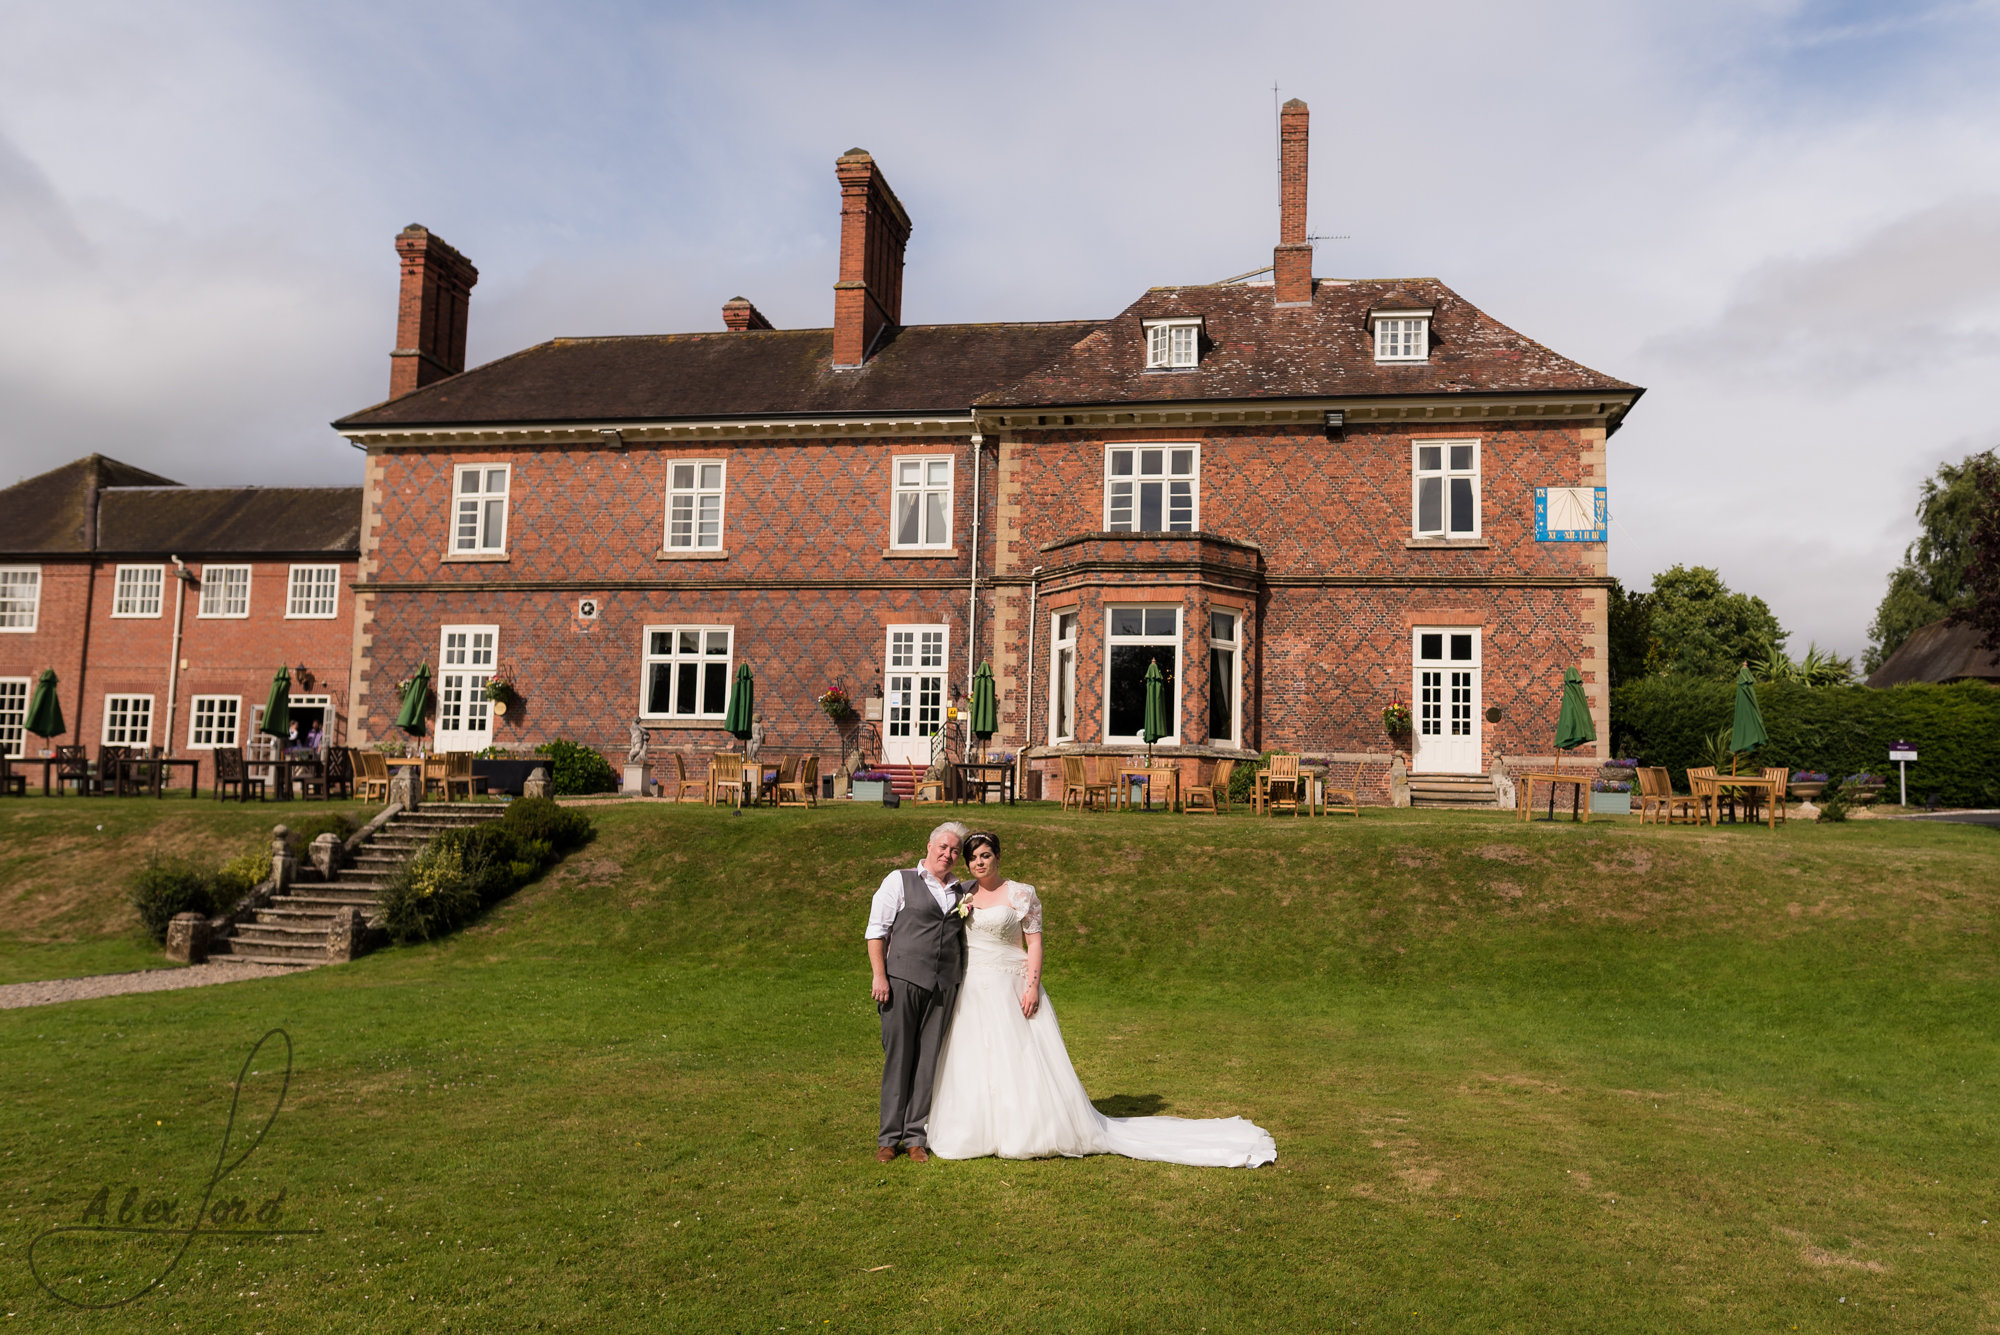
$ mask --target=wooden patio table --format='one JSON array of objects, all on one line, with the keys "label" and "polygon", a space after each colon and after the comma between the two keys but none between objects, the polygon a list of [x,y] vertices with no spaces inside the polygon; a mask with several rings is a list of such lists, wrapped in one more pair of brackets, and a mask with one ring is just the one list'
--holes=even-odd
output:
[{"label": "wooden patio table", "polygon": [[121,796],[128,780],[134,785],[139,796],[149,791],[157,798],[164,797],[163,789],[167,775],[173,766],[187,766],[190,770],[190,797],[199,797],[199,758],[153,757],[129,757],[121,761],[117,785]]},{"label": "wooden patio table", "polygon": [[1180,771],[1176,765],[1157,766],[1123,766],[1118,771],[1118,788],[1114,798],[1119,806],[1129,810],[1133,779],[1142,778],[1148,781],[1145,785],[1145,809],[1150,810],[1154,779],[1164,781],[1171,789],[1166,801],[1169,812],[1175,810],[1180,798]]},{"label": "wooden patio table", "polygon": [[[1767,795],[1765,823],[1774,831],[1777,819],[1777,804],[1775,790],[1779,783],[1787,781],[1755,775],[1727,775],[1719,773],[1713,776],[1700,776],[1704,786],[1712,785],[1718,795],[1721,788],[1745,788],[1761,790]],[[1720,800],[1713,800],[1704,804],[1711,826],[1719,825]]]},{"label": "wooden patio table", "polygon": [[979,793],[979,801],[983,803],[989,789],[997,790],[1003,803],[1007,805],[1015,805],[1014,772],[1014,764],[992,761],[972,761],[968,762],[955,762],[952,766],[954,781],[951,799],[955,804],[973,801],[969,794],[975,790]]},{"label": "wooden patio table", "polygon": [[1586,824],[1590,819],[1590,805],[1586,795],[1589,786],[1597,777],[1595,772],[1572,771],[1567,773],[1551,772],[1533,772],[1517,776],[1517,805],[1522,823],[1531,820],[1533,801],[1533,789],[1536,781],[1549,784],[1549,819],[1554,820],[1557,785],[1569,785],[1573,788],[1572,809],[1572,821],[1580,819]]}]

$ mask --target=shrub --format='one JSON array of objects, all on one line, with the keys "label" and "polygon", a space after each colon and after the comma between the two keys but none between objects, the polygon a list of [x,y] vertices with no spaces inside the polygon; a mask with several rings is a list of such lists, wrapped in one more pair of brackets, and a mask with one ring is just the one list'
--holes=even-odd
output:
[{"label": "shrub", "polygon": [[1256,775],[1268,762],[1268,753],[1264,753],[1257,760],[1241,762],[1232,770],[1228,790],[1228,800],[1233,804],[1249,805],[1253,800],[1255,793]]},{"label": "shrub", "polygon": [[454,930],[475,916],[482,906],[476,880],[479,868],[468,866],[466,840],[462,832],[452,831],[426,843],[397,868],[378,895],[385,929],[394,940],[405,943],[432,939]]},{"label": "shrub", "polygon": [[192,912],[210,915],[218,911],[214,872],[188,859],[167,857],[154,853],[131,881],[130,897],[144,927],[156,945],[165,943],[169,921],[179,913]]},{"label": "shrub", "polygon": [[527,798],[508,803],[503,822],[526,838],[544,841],[559,857],[587,843],[594,833],[594,827],[585,812],[565,809],[548,798]]},{"label": "shrub", "polygon": [[556,794],[565,796],[614,791],[620,787],[619,776],[601,754],[590,748],[560,738],[537,746],[536,753],[550,759],[550,774]]},{"label": "shrub", "polygon": [[[1921,757],[1910,779],[1952,806],[2000,806],[2000,691],[1976,682],[1951,685],[1909,684],[1880,691],[1859,686],[1810,688],[1787,682],[1761,684],[1755,688],[1769,741],[1748,756],[1754,765],[1843,774],[1859,773],[1885,762],[1890,741],[1904,740],[1919,748]],[[1717,728],[1727,728],[1733,713],[1734,684],[1671,678],[1649,678],[1613,688],[1612,702],[1613,733],[1634,738],[1633,748],[1672,771],[1677,784],[1684,784],[1686,766],[1702,764]]]},{"label": "shrub", "polygon": [[231,910],[258,885],[271,876],[272,861],[268,852],[253,849],[223,863],[214,873],[212,882],[217,913]]},{"label": "shrub", "polygon": [[565,810],[548,799],[524,799],[510,804],[503,819],[445,832],[428,842],[393,874],[379,897],[385,928],[399,943],[433,939],[461,927],[486,907],[506,898],[566,852],[590,840],[595,830],[584,813]]}]

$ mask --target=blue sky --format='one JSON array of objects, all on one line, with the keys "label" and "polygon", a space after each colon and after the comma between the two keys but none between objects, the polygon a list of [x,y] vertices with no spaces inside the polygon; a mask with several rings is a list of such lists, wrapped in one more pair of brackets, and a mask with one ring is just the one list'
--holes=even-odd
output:
[{"label": "blue sky", "polygon": [[1529,336],[1651,391],[1612,447],[1613,572],[1638,585],[1675,561],[1715,565],[1733,587],[1764,595],[1795,635],[1853,653],[1912,524],[1916,483],[1941,460],[2000,443],[2000,416],[1986,392],[2000,339],[2000,19],[1994,4],[1580,3],[873,5],[67,3],[0,3],[0,479],[12,481],[95,449],[194,484],[355,481],[358,457],[324,424],[384,393],[395,296],[394,231],[422,221],[479,264],[469,344],[477,362],[552,335],[708,329],[739,291],[785,326],[828,323],[838,222],[832,158],[853,145],[874,151],[915,219],[904,314],[912,321],[1108,316],[1150,284],[1214,280],[1266,262],[1276,229],[1271,83],[1314,107],[1311,218],[1322,277],[1436,276]]}]

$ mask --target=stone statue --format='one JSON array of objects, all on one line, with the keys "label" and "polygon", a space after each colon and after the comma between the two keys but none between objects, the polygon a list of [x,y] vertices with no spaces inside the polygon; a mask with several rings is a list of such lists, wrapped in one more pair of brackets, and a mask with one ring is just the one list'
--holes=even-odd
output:
[{"label": "stone statue", "polygon": [[648,741],[645,730],[639,720],[635,719],[629,726],[628,761],[634,765],[645,764]]},{"label": "stone statue", "polygon": [[753,719],[751,734],[746,746],[746,759],[754,761],[759,755],[766,733],[762,716],[758,714]]}]

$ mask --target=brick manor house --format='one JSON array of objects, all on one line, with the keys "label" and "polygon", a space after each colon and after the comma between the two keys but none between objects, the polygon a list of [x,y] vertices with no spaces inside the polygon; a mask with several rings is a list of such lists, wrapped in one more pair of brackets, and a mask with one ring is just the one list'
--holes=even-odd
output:
[{"label": "brick manor house", "polygon": [[[1571,361],[1497,322],[1436,280],[1316,280],[1305,218],[1308,111],[1296,100],[1282,110],[1281,233],[1265,280],[1152,288],[1110,320],[904,326],[900,308],[909,217],[869,153],[838,158],[843,230],[831,328],[779,330],[743,297],[726,303],[721,332],[555,339],[464,371],[472,264],[421,226],[397,237],[403,285],[389,399],[334,423],[366,456],[351,673],[356,737],[390,736],[400,681],[428,662],[440,689],[434,745],[460,750],[569,737],[620,756],[635,718],[647,731],[655,763],[732,746],[721,720],[737,664],[751,663],[770,753],[926,764],[977,663],[991,661],[1001,706],[996,748],[1024,755],[1030,797],[1062,752],[1140,748],[1146,666],[1164,670],[1173,727],[1154,752],[1190,759],[1285,749],[1360,763],[1380,794],[1395,750],[1382,710],[1401,699],[1417,714],[1410,767],[1419,774],[1482,775],[1503,756],[1547,755],[1563,667],[1580,667],[1605,739],[1607,551],[1604,530],[1605,443],[1643,391]],[[836,724],[815,703],[833,682],[881,705],[879,719]],[[495,671],[511,678],[519,700],[497,717],[481,687]]]}]

